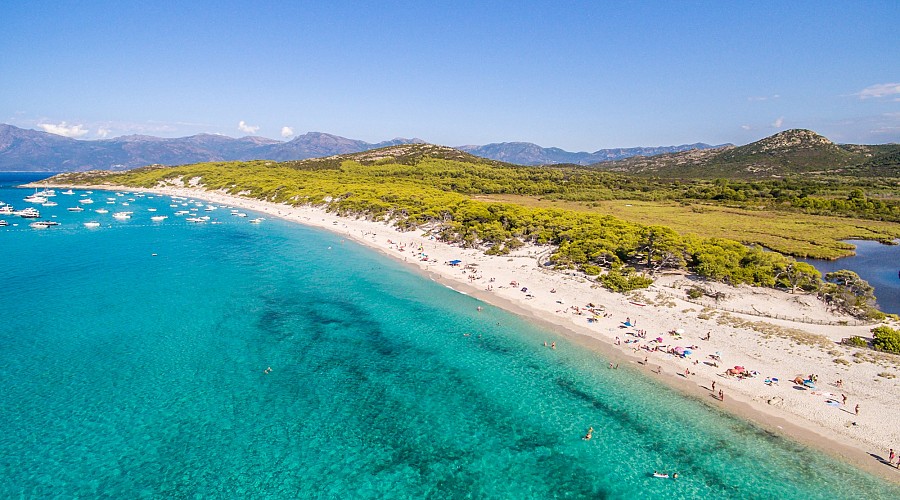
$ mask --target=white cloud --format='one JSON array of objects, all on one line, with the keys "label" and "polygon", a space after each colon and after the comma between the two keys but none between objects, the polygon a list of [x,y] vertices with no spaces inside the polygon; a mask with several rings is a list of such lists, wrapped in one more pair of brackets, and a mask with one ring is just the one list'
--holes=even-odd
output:
[{"label": "white cloud", "polygon": [[784,117],[778,117],[771,125],[772,127],[777,128],[781,128],[783,124],[784,120]]},{"label": "white cloud", "polygon": [[104,127],[101,127],[97,129],[96,135],[101,138],[106,138],[111,132],[112,131],[108,128]]},{"label": "white cloud", "polygon": [[241,120],[238,125],[238,129],[243,132],[249,134],[254,134],[261,127],[257,126],[252,126],[248,125],[245,121]]},{"label": "white cloud", "polygon": [[80,124],[70,126],[64,121],[58,124],[42,123],[37,125],[46,132],[67,137],[73,138],[82,137],[90,132]]},{"label": "white cloud", "polygon": [[900,94],[900,83],[885,83],[883,84],[876,84],[868,87],[856,94],[860,99],[879,98],[896,95]]},{"label": "white cloud", "polygon": [[288,138],[293,136],[294,135],[294,131],[292,127],[284,126],[281,131],[281,136],[284,138]]},{"label": "white cloud", "polygon": [[751,96],[747,98],[749,101],[754,102],[765,101],[779,99],[781,95],[777,94],[774,94],[770,96]]},{"label": "white cloud", "polygon": [[753,128],[749,125],[745,124],[740,126],[742,127],[741,128],[746,131],[752,130],[750,129]]}]

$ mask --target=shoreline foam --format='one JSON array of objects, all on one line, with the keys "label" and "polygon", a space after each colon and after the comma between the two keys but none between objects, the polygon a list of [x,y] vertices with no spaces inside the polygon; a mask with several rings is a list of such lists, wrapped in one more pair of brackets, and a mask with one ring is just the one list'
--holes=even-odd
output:
[{"label": "shoreline foam", "polygon": [[[612,360],[624,362],[684,394],[753,422],[770,431],[816,448],[893,482],[900,483],[900,470],[888,467],[873,457],[887,455],[887,448],[900,448],[900,428],[893,423],[900,410],[897,379],[878,377],[879,371],[897,374],[900,359],[887,357],[890,369],[869,360],[846,365],[833,362],[863,351],[838,345],[839,338],[868,334],[872,325],[821,325],[708,310],[678,298],[678,287],[689,278],[677,275],[665,276],[641,294],[647,305],[601,288],[573,272],[568,274],[539,267],[537,259],[548,248],[528,246],[508,256],[485,256],[480,250],[458,248],[423,235],[421,230],[401,232],[385,223],[339,217],[320,208],[307,206],[294,207],[212,191],[171,186],[150,189],[104,185],[41,185],[45,187],[64,187],[117,191],[139,191],[205,200],[250,210],[336,233],[405,263],[433,280],[496,307],[511,311]],[[752,310],[794,318],[827,318],[834,323],[851,319],[830,314],[819,301],[772,290],[703,283],[727,294],[723,303],[741,310]],[[633,318],[636,327],[648,332],[638,345],[660,336],[672,347],[674,340],[667,332],[680,328],[686,330],[678,345],[700,347],[687,359],[657,352],[633,351],[630,344],[614,345],[617,336],[623,343],[636,328],[621,328],[626,318]],[[818,374],[818,391],[796,389],[790,381],[796,374]],[[589,315],[573,314],[570,306],[584,307],[588,302],[602,307],[607,314],[588,324]],[[742,380],[720,375],[727,368],[737,365],[761,372],[758,377]],[[708,389],[712,381],[725,392],[725,402],[714,399]],[[848,394],[848,405],[831,406],[824,393],[831,393],[839,402],[841,394]],[[717,350],[723,354],[718,368],[703,363]],[[455,258],[473,266],[469,268],[444,265]],[[764,386],[765,377],[779,377],[780,385]],[[429,261],[414,256],[421,246]],[[855,404],[861,404],[860,416],[852,415]],[[843,389],[831,385],[840,378],[844,381]],[[708,332],[713,332],[711,341],[699,340]],[[697,374],[684,377],[685,368]],[[813,345],[797,343],[799,338]]]}]

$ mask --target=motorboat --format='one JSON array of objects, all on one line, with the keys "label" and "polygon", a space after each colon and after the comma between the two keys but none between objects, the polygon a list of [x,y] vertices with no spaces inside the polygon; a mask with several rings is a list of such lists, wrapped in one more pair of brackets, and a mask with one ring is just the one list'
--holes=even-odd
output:
[{"label": "motorboat", "polygon": [[131,216],[132,212],[117,212],[113,214],[113,217],[117,219],[123,220],[131,218]]},{"label": "motorboat", "polygon": [[185,219],[187,222],[196,223],[203,223],[207,221],[204,218],[200,217],[190,217]]},{"label": "motorboat", "polygon": [[95,202],[90,198],[83,198],[78,200],[80,202],[78,203],[87,204],[91,204]]},{"label": "motorboat", "polygon": [[95,221],[84,222],[84,226],[88,228],[95,228],[100,227],[101,224],[99,222]]},{"label": "motorboat", "polygon": [[7,226],[8,226],[8,222],[5,220],[0,219],[0,227]]},{"label": "motorboat", "polygon": [[15,212],[14,211],[13,207],[10,205],[2,205],[4,206],[0,206],[0,215],[11,215]]},{"label": "motorboat", "polygon": [[50,201],[49,200],[43,203],[42,202],[42,206],[47,207],[51,207],[59,205],[56,202]]},{"label": "motorboat", "polygon": [[36,194],[34,194],[26,197],[22,200],[28,203],[32,203],[41,204],[45,203],[48,201],[46,197],[40,196]]},{"label": "motorboat", "polygon": [[29,207],[12,213],[23,218],[39,218],[40,214],[38,210],[32,207]]},{"label": "motorboat", "polygon": [[158,210],[155,208],[148,208],[147,210],[150,212],[155,212]]},{"label": "motorboat", "polygon": [[70,188],[69,190],[63,191],[62,190],[61,194],[68,195],[74,195],[74,190],[73,192]]},{"label": "motorboat", "polygon": [[96,209],[95,212],[99,214],[106,214],[110,211],[104,208],[99,208],[101,209]]},{"label": "motorboat", "polygon": [[153,216],[151,217],[151,221],[158,222],[160,222],[168,218],[164,215],[156,215],[158,216]]},{"label": "motorboat", "polygon": [[53,221],[36,221],[29,224],[30,227],[36,229],[45,229],[51,227],[60,225],[60,223]]},{"label": "motorboat", "polygon": [[77,207],[71,207],[67,208],[68,211],[73,212],[80,212],[84,211],[84,208],[76,206]]},{"label": "motorboat", "polygon": [[258,224],[264,221],[266,219],[262,218],[254,218],[256,219],[252,219],[248,222],[255,224]]}]

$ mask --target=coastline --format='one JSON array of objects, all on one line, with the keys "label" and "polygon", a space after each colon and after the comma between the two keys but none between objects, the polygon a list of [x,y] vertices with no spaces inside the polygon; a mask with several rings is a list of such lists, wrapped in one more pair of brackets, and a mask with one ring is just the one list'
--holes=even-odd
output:
[{"label": "coastline", "polygon": [[[898,373],[899,358],[886,368],[873,361],[858,361],[857,349],[828,344],[851,335],[867,335],[872,325],[823,325],[706,309],[681,298],[690,277],[676,274],[663,276],[649,289],[629,297],[600,288],[576,274],[543,269],[537,261],[549,248],[529,246],[507,256],[488,256],[476,249],[463,249],[439,242],[417,230],[403,233],[384,223],[340,217],[313,206],[293,207],[192,187],[167,186],[149,189],[107,185],[54,185],[43,183],[30,186],[144,192],[197,199],[252,210],[271,216],[337,233],[406,264],[428,278],[494,306],[525,317],[558,335],[654,378],[685,395],[752,422],[769,431],[810,446],[900,485],[900,471],[880,463],[874,456],[886,456],[888,448],[900,448],[900,430],[892,423],[900,408],[896,379],[877,376],[879,372]],[[849,320],[826,312],[824,306],[781,291],[711,285],[729,295],[722,306],[797,318],[826,318],[835,323]],[[684,359],[664,352],[632,351],[631,345],[644,345],[655,337],[662,337],[665,345],[698,346],[693,355]],[[796,374],[818,373],[820,390],[798,390],[790,381]],[[725,369],[737,365],[761,372],[758,377],[742,380],[721,375]],[[713,381],[725,391],[725,402],[712,398],[708,388]],[[637,329],[647,330],[647,337],[636,344],[624,344]],[[585,315],[583,308],[590,302],[602,308],[602,316]],[[840,400],[840,394],[848,394],[848,405],[827,405],[828,394]],[[718,367],[708,365],[714,352],[723,353]],[[763,385],[765,377],[779,377],[779,385]],[[686,331],[679,341],[667,333],[678,329]],[[461,259],[463,266],[449,266],[444,262]],[[624,328],[625,318],[632,319],[635,328]],[[843,389],[830,385],[838,379],[845,381]],[[861,404],[860,416],[853,415],[854,404]],[[849,357],[850,366],[832,361]],[[710,341],[700,340],[709,331],[712,337]],[[429,258],[423,261],[418,254],[425,253]],[[685,368],[694,374],[684,377]],[[660,375],[651,371],[660,366]],[[617,337],[624,343],[614,344]]]}]

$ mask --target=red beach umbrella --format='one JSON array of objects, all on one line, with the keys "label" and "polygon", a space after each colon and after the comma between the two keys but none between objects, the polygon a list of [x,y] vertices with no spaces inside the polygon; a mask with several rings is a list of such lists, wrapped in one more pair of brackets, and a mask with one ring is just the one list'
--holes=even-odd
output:
[{"label": "red beach umbrella", "polygon": [[733,369],[736,371],[742,372],[746,370],[745,369],[743,366],[735,366]]}]

